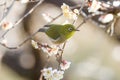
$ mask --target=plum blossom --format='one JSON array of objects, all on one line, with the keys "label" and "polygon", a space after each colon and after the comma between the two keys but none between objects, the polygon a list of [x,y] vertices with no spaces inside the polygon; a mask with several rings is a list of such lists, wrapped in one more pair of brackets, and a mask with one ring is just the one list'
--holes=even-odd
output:
[{"label": "plum blossom", "polygon": [[45,68],[41,71],[42,73],[42,74],[46,80],[59,80],[63,78],[64,71],[62,71],[55,69],[53,71],[52,67],[48,67],[50,68]]},{"label": "plum blossom", "polygon": [[120,1],[113,1],[113,6],[115,7],[119,7],[120,5]]},{"label": "plum blossom", "polygon": [[74,9],[73,12],[77,14],[78,16],[79,14],[79,10],[78,9]]},{"label": "plum blossom", "polygon": [[116,14],[118,15],[116,16],[120,17],[120,12]]},{"label": "plum blossom", "polygon": [[48,67],[50,68],[45,68],[41,71],[42,73],[42,74],[46,80],[50,80],[48,79],[52,78],[53,74],[52,69],[52,67]]},{"label": "plum blossom", "polygon": [[92,3],[88,9],[88,12],[96,12],[97,10],[101,8],[101,3],[96,0],[93,0]]},{"label": "plum blossom", "polygon": [[65,13],[69,12],[70,8],[67,4],[63,3],[63,6],[62,4],[61,9],[64,11],[62,12],[67,12]]},{"label": "plum blossom", "polygon": [[42,50],[43,52],[48,54],[49,56],[56,55],[58,53],[59,47],[58,47],[55,45],[49,45],[46,43],[39,43],[33,40],[31,40],[31,42],[32,46],[36,49]]},{"label": "plum blossom", "polygon": [[13,26],[13,24],[12,23],[7,21],[3,21],[1,24],[3,30],[7,30],[12,28]]},{"label": "plum blossom", "polygon": [[34,48],[36,49],[40,48],[38,46],[38,43],[36,41],[32,40],[31,39],[31,43]]},{"label": "plum blossom", "polygon": [[61,70],[54,69],[53,72],[53,76],[52,80],[59,80],[63,78],[64,71],[59,71]]},{"label": "plum blossom", "polygon": [[79,14],[79,10],[78,9],[74,9],[73,12],[68,5],[64,3],[63,4],[61,7],[64,17],[67,17],[65,18],[76,20],[77,19]]},{"label": "plum blossom", "polygon": [[105,15],[101,15],[99,19],[100,22],[104,23],[108,23],[113,20],[114,17],[113,14],[107,14]]},{"label": "plum blossom", "polygon": [[20,0],[21,3],[28,3],[30,1],[28,0]]},{"label": "plum blossom", "polygon": [[70,66],[71,62],[64,60],[63,60],[60,65],[61,69],[64,70],[68,69]]},{"label": "plum blossom", "polygon": [[57,54],[57,53],[59,49],[60,48],[55,45],[48,45],[47,43],[43,43],[41,47],[41,50],[45,53],[46,53],[50,56]]}]

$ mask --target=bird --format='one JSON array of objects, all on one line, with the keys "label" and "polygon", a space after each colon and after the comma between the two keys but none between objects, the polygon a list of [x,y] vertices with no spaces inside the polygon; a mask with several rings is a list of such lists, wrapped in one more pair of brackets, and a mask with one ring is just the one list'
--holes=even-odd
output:
[{"label": "bird", "polygon": [[50,38],[53,43],[58,44],[64,43],[65,41],[72,37],[75,32],[78,31],[80,31],[76,29],[74,25],[70,24],[60,25],[62,24],[48,24],[50,25],[45,25],[44,27],[39,29],[38,32],[43,32]]}]

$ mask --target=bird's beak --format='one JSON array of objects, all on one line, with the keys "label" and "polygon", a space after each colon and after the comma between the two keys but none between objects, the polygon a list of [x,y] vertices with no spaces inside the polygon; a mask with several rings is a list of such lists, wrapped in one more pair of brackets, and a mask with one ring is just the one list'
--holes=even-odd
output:
[{"label": "bird's beak", "polygon": [[79,31],[81,30],[75,29],[75,31]]}]

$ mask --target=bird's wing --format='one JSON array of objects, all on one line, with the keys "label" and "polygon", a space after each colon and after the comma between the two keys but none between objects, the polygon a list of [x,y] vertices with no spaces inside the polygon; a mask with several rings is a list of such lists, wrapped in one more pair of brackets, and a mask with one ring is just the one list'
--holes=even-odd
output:
[{"label": "bird's wing", "polygon": [[60,25],[54,24],[51,24],[47,25],[43,25],[45,26],[41,28],[37,31],[40,32],[44,32],[50,28],[51,27],[62,26]]},{"label": "bird's wing", "polygon": [[45,33],[52,39],[56,40],[57,39],[61,36],[60,35],[57,29],[56,28],[55,29],[53,25],[52,28],[51,26],[48,30],[47,29]]},{"label": "bird's wing", "polygon": [[59,31],[61,27],[61,25],[55,24],[50,24],[52,25],[48,25],[50,26],[48,30],[46,30],[46,34],[51,38],[55,40],[56,40],[61,36],[59,32]]},{"label": "bird's wing", "polygon": [[59,29],[61,26],[62,25],[53,24],[49,24],[51,25],[46,25],[42,28],[39,29],[39,32],[45,32],[50,38],[54,40],[58,40],[60,37]]}]

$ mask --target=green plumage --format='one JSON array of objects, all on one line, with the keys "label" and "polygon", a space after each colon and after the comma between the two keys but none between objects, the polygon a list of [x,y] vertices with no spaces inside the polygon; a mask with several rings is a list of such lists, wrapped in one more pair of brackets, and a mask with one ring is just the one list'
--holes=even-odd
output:
[{"label": "green plumage", "polygon": [[[59,44],[64,42],[72,36],[76,30],[74,26],[70,24],[62,25],[54,24],[50,24],[52,25],[47,25],[43,28],[38,31],[43,32],[45,32],[47,36],[49,36],[52,40],[53,38],[53,42]],[[46,28],[48,29],[45,29]]]},{"label": "green plumage", "polygon": [[48,28],[45,33],[51,38],[55,40],[60,37],[60,32],[59,31],[62,26],[63,25],[59,25],[53,24],[48,26],[50,26],[49,30]]}]

